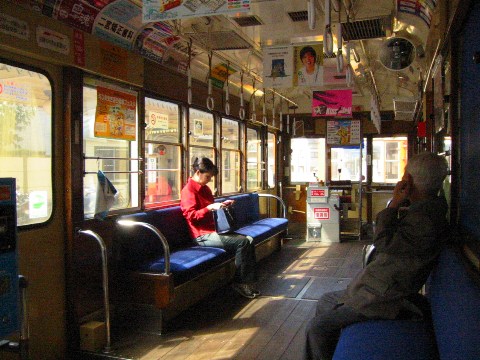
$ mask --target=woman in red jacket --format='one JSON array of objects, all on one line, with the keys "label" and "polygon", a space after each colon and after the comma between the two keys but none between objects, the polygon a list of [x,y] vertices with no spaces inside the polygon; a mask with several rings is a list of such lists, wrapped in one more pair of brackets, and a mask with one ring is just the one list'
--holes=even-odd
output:
[{"label": "woman in red jacket", "polygon": [[181,192],[181,206],[182,212],[188,223],[190,235],[199,245],[222,248],[231,253],[235,254],[236,273],[233,288],[244,297],[250,298],[254,298],[261,293],[252,286],[257,281],[255,251],[251,237],[233,233],[229,234],[219,234],[215,232],[215,226],[213,212],[214,211],[232,204],[233,200],[227,200],[221,203],[215,203],[213,195],[210,189],[207,185],[213,177],[218,174],[218,169],[209,158],[196,158],[192,166],[193,174],[189,179],[188,182]]}]

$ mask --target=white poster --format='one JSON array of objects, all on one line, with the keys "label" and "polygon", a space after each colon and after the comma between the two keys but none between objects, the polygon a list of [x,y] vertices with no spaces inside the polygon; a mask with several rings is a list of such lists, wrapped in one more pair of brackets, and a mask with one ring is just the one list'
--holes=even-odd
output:
[{"label": "white poster", "polygon": [[272,47],[263,49],[264,51],[264,58],[263,67],[264,71],[263,78],[263,86],[267,88],[271,88],[292,87],[293,83],[293,74],[294,70],[293,61],[293,48],[290,46],[285,46],[281,47]]},{"label": "white poster", "polygon": [[250,9],[250,0],[143,0],[143,23],[183,18],[198,17],[243,12],[248,12]]}]

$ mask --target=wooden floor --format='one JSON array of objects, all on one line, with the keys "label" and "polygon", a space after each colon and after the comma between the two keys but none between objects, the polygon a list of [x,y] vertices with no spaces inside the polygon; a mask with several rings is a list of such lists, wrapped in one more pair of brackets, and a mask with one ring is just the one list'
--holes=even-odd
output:
[{"label": "wooden floor", "polygon": [[229,287],[222,288],[175,319],[169,322],[163,336],[139,327],[134,331],[112,330],[112,354],[119,358],[146,360],[166,359],[171,360],[196,359],[272,359],[296,360],[302,358],[305,326],[314,313],[317,299],[325,292],[345,288],[351,278],[361,267],[362,246],[367,242],[358,240],[327,245],[320,242],[306,242],[302,239],[293,238],[285,243],[281,251],[270,256],[259,264],[260,279],[258,287],[263,295],[253,300],[242,298]]}]

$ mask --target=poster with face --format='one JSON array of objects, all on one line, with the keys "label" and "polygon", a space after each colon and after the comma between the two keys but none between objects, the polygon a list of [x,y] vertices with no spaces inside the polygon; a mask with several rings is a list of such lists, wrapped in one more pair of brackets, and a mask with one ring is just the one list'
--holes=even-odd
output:
[{"label": "poster with face", "polygon": [[294,47],[294,56],[295,72],[293,82],[294,86],[323,86],[323,43],[317,43],[315,44],[311,44]]}]

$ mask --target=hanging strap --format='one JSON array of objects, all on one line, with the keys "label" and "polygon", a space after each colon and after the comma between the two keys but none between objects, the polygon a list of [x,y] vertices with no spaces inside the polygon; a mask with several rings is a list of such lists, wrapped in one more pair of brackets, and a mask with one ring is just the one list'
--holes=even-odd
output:
[{"label": "hanging strap", "polygon": [[209,61],[209,65],[208,84],[208,94],[206,102],[207,107],[211,112],[214,108],[214,99],[212,95],[212,82],[211,78],[212,62],[212,58],[213,54],[211,50],[208,55]]},{"label": "hanging strap", "polygon": [[193,104],[192,103],[192,90],[191,86],[192,82],[191,73],[191,62],[192,44],[192,40],[190,37],[190,40],[188,44],[188,58],[187,77],[187,100],[189,105]]},{"label": "hanging strap", "polygon": [[243,69],[240,74],[240,85],[241,83],[240,90],[240,102],[239,117],[242,121],[245,120],[245,109],[244,105],[243,88],[243,78],[244,74]]},{"label": "hanging strap", "polygon": [[225,98],[225,113],[228,117],[230,115],[230,111],[229,96],[229,61],[227,61],[227,70],[226,79]]}]

